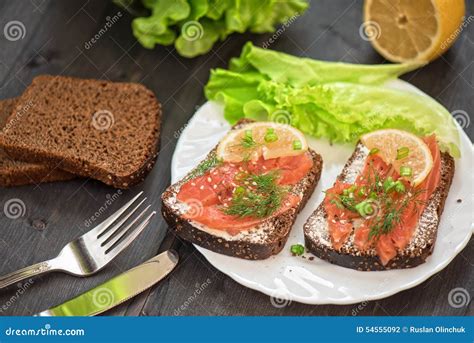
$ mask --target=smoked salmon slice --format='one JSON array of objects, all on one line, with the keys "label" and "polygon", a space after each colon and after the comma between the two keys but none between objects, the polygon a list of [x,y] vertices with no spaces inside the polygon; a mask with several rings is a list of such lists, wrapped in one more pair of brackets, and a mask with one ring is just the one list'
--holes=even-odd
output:
[{"label": "smoked salmon slice", "polygon": [[[272,172],[276,172],[278,176],[277,184],[281,186],[290,186],[296,184],[305,177],[313,166],[313,158],[306,152],[299,155],[265,160],[261,157],[256,161],[248,161],[236,163],[224,163],[208,171],[203,175],[193,178],[182,185],[177,195],[178,200],[189,204],[192,208],[184,214],[185,218],[193,220],[213,229],[225,231],[234,236],[243,230],[253,227],[266,218],[242,217],[226,214],[225,210],[231,203],[234,192],[239,185],[239,181],[242,175],[262,175]],[[292,193],[288,192],[282,201],[281,207],[271,215],[276,216],[299,203],[301,199]]]},{"label": "smoked salmon slice", "polygon": [[[402,250],[409,244],[417,227],[420,217],[424,210],[427,202],[440,182],[441,155],[435,136],[431,135],[423,138],[430,150],[433,158],[433,168],[423,182],[415,187],[411,187],[408,181],[402,179],[398,173],[377,154],[367,156],[362,172],[356,178],[354,185],[343,183],[338,180],[332,188],[327,190],[324,205],[328,217],[329,234],[334,248],[339,251],[353,233],[354,235],[354,244],[361,252],[374,247],[383,265],[385,265],[397,255],[397,251]],[[361,214],[361,203],[367,202],[368,196],[367,189],[378,190],[386,193],[374,195],[370,206],[374,213]],[[406,192],[395,192],[385,188],[387,184],[394,184],[398,182],[400,189],[410,189]],[[394,217],[391,223],[387,220],[391,226],[375,219],[377,217],[385,217],[389,215]],[[400,204],[392,207],[382,204],[378,200],[382,196],[390,198],[387,204]],[[376,232],[382,230],[379,234],[372,235],[372,231]],[[379,225],[375,230],[371,230],[375,225]]]}]

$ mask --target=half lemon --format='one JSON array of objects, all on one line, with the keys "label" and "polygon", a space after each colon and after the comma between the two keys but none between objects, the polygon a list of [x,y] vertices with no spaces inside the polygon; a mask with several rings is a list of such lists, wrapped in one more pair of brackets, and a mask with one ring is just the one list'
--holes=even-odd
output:
[{"label": "half lemon", "polygon": [[399,0],[395,1],[389,0],[364,0],[364,22],[360,32],[371,41],[374,48],[387,59],[393,62],[408,62],[412,61],[429,62],[444,53],[454,42],[462,30],[460,26],[463,22],[465,13],[465,0]]}]

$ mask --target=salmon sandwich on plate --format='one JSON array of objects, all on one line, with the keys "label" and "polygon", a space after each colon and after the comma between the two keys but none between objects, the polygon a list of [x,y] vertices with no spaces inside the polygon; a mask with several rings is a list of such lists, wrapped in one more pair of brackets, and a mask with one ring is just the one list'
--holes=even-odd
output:
[{"label": "salmon sandwich on plate", "polygon": [[240,120],[201,163],[179,182],[170,186],[162,196],[162,210],[164,218],[176,233],[184,239],[218,253],[250,260],[264,259],[280,252],[283,248],[298,214],[305,204],[319,181],[322,168],[321,156],[309,148],[304,135],[298,130],[288,125],[266,122],[255,122],[248,120]]},{"label": "salmon sandwich on plate", "polygon": [[366,271],[407,268],[414,267],[424,262],[432,252],[436,239],[438,226],[454,173],[454,160],[448,153],[440,152],[435,135],[419,137],[404,131],[393,129],[385,129],[363,135],[333,186],[326,191],[324,200],[308,219],[304,227],[305,243],[308,250],[320,258],[341,266]]}]

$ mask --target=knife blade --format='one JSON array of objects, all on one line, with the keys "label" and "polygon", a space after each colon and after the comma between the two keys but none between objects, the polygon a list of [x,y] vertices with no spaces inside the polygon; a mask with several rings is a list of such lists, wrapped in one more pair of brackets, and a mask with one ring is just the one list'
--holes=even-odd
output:
[{"label": "knife blade", "polygon": [[133,268],[86,292],[62,304],[36,314],[35,316],[94,316],[106,311],[134,297],[154,285],[168,275],[178,263],[179,258],[176,252],[168,250]]}]

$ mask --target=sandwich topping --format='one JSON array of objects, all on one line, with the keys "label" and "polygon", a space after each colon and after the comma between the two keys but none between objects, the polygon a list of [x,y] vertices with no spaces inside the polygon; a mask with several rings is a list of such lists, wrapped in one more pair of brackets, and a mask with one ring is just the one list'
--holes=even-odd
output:
[{"label": "sandwich topping", "polygon": [[241,129],[231,131],[221,142],[214,153],[204,161],[186,178],[177,195],[178,200],[188,205],[184,217],[213,229],[223,230],[232,235],[236,235],[242,231],[258,225],[261,221],[284,212],[299,205],[302,196],[293,192],[294,186],[307,175],[314,163],[303,134],[287,125],[271,123],[254,123],[245,126]]},{"label": "sandwich topping", "polygon": [[[370,149],[363,168],[352,184],[346,183],[338,180],[332,188],[326,191],[324,206],[328,215],[329,232],[332,244],[336,250],[340,250],[353,234],[353,243],[361,252],[374,247],[382,264],[385,265],[397,255],[397,251],[402,250],[409,244],[428,201],[438,185],[440,180],[440,152],[434,135],[421,139],[415,144],[423,144],[415,148],[399,137],[395,141],[391,141],[384,145],[384,139],[390,140],[399,131],[401,135],[410,134],[397,130],[383,130],[391,132],[381,135],[377,134],[376,148],[365,143],[370,141],[372,137],[362,137],[361,141]],[[426,156],[425,151],[430,152],[427,158],[428,168],[420,160],[420,156]]]}]

